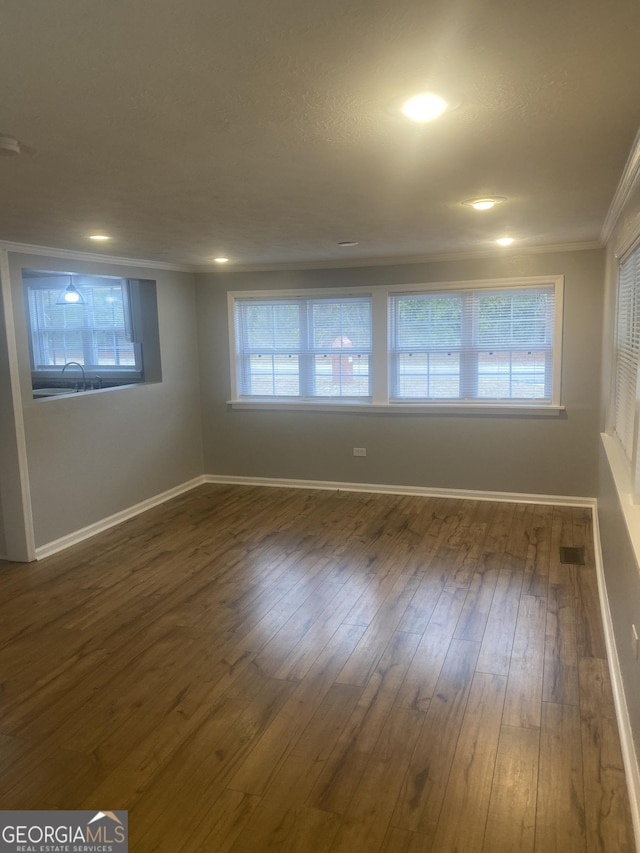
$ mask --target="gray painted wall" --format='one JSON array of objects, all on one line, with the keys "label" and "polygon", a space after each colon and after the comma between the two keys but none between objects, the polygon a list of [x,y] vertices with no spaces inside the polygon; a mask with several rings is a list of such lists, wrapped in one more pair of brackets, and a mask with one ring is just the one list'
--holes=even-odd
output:
[{"label": "gray painted wall", "polygon": [[[252,273],[228,272],[197,276],[197,288],[205,473],[216,474],[302,479],[593,497],[596,489],[597,469],[601,323],[604,251],[591,250],[548,254],[507,254],[503,257],[387,267]],[[358,286],[500,278],[564,274],[565,280],[564,347],[562,399],[567,415],[556,419],[512,416],[447,416],[412,414],[281,412],[231,410],[226,404],[230,397],[227,291],[287,288]],[[352,447],[367,447],[367,458],[353,458]]]},{"label": "gray painted wall", "polygon": [[[43,545],[96,522],[194,478],[203,472],[194,286],[194,277],[189,274],[41,257],[11,253],[10,263],[26,441],[36,546]],[[32,400],[26,321],[20,269],[24,267],[156,279],[163,378],[161,383],[84,394],[60,399]]]}]

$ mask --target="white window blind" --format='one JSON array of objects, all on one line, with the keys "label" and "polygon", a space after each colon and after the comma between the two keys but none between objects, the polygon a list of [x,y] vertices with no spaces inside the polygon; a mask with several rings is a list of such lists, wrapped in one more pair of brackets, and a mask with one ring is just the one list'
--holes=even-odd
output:
[{"label": "white window blind", "polygon": [[390,397],[391,401],[486,401],[519,402],[533,400],[542,403],[551,403],[553,395],[555,310],[555,286],[544,286],[427,292],[412,292],[393,294],[389,296]]},{"label": "white window blind", "polygon": [[371,366],[372,322],[370,297],[295,297],[278,298],[236,298],[234,302],[237,382],[238,396],[242,398],[296,398],[300,399],[335,398],[371,399]]},{"label": "white window blind", "polygon": [[634,443],[637,377],[640,357],[640,245],[620,264],[617,302],[615,382],[614,432],[621,444],[628,461],[632,462],[634,447]]}]

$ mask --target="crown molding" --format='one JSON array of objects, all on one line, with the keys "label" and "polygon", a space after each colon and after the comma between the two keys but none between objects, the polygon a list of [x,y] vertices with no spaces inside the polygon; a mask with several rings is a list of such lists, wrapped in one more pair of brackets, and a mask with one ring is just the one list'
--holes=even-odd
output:
[{"label": "crown molding", "polygon": [[135,258],[129,258],[81,251],[4,241],[0,241],[0,250],[24,254],[28,254],[63,259],[88,261],[108,264],[129,266],[171,271],[192,273],[196,271],[195,267],[183,264],[178,264]]},{"label": "crown molding", "polygon": [[622,211],[631,193],[636,182],[640,176],[640,129],[639,129],[633,144],[626,164],[602,227],[600,238],[604,246],[608,243]]},{"label": "crown molding", "polygon": [[595,250],[603,248],[604,244],[597,240],[568,243],[547,244],[534,246],[522,246],[499,249],[494,248],[474,251],[428,254],[416,256],[375,257],[351,259],[334,259],[325,261],[237,264],[224,268],[210,265],[169,263],[147,259],[121,257],[103,254],[5,241],[0,241],[0,250],[11,252],[71,260],[87,261],[106,264],[190,273],[217,273],[287,271],[325,269],[338,269],[395,266],[481,259],[502,258],[509,256]]},{"label": "crown molding", "polygon": [[199,273],[219,273],[224,275],[237,272],[259,272],[297,270],[338,269],[419,264],[497,258],[522,255],[595,250],[602,249],[604,244],[598,240],[591,241],[525,246],[462,252],[374,258],[338,259],[323,261],[261,264],[235,264],[222,269],[218,267],[199,265],[194,266],[192,271]]}]

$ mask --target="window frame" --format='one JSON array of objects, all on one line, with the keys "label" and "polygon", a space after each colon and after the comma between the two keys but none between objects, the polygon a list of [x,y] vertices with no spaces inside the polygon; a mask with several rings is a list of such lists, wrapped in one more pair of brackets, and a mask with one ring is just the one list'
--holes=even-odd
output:
[{"label": "window frame", "polygon": [[[326,293],[310,295],[297,293],[293,296],[288,294],[276,297],[271,293],[258,297],[253,296],[235,297],[233,310],[234,318],[233,332],[237,342],[248,337],[245,324],[247,317],[241,306],[254,304],[271,307],[278,303],[288,307],[295,306],[298,313],[299,343],[294,347],[278,346],[253,347],[236,345],[233,351],[236,368],[234,374],[238,396],[244,399],[258,400],[343,401],[371,401],[371,346],[353,346],[336,348],[319,346],[314,339],[316,331],[322,330],[322,325],[315,326],[312,310],[323,302],[343,305],[347,300],[368,305],[372,314],[370,294],[343,294],[337,295]],[[296,358],[299,393],[275,395],[243,394],[240,389],[248,385],[252,376],[251,361],[254,356],[270,355],[274,358]],[[339,383],[341,387],[343,379],[342,368],[344,359],[365,356],[367,360],[366,382],[367,393],[324,395],[317,392],[318,373],[316,367],[316,359],[321,356],[327,358],[336,358],[340,360]],[[369,327],[370,342],[372,337],[372,323]],[[273,372],[274,382],[277,374]],[[238,334],[239,326],[243,331]]]},{"label": "window frame", "polygon": [[[553,287],[548,283],[541,282],[533,285],[444,288],[432,289],[389,291],[389,318],[391,342],[389,346],[389,403],[403,405],[407,402],[431,404],[442,398],[443,402],[455,403],[509,405],[537,403],[542,406],[558,404],[560,399],[554,400],[554,390],[558,385],[559,377],[554,377],[554,366],[558,363],[553,354],[557,344],[555,324],[551,330],[551,340],[546,346],[523,345],[513,344],[483,345],[479,339],[478,328],[479,307],[477,297],[484,292],[489,294],[530,293]],[[453,293],[460,295],[460,343],[453,345],[418,344],[410,346],[393,343],[398,329],[394,323],[398,308],[391,304],[392,300],[412,295],[427,296],[448,295]],[[529,397],[483,397],[478,390],[481,382],[480,359],[484,351],[490,349],[510,354],[535,349],[544,352],[544,387],[550,391],[541,398]],[[455,352],[458,356],[458,375],[460,393],[458,397],[434,396],[400,396],[400,359],[403,354],[420,353],[428,356],[446,353]],[[554,320],[557,292],[554,286]],[[509,383],[514,375],[509,371]],[[432,378],[427,374],[427,382]]]},{"label": "window frame", "polygon": [[[228,291],[228,315],[231,397],[228,403],[234,409],[277,409],[291,411],[311,411],[318,410],[439,414],[518,415],[547,417],[560,415],[564,410],[561,400],[563,306],[564,298],[564,277],[560,275],[499,279],[381,285],[358,288],[288,289]],[[389,347],[389,297],[398,294],[472,291],[533,289],[545,286],[555,288],[555,304],[551,369],[550,373],[551,399],[539,402],[535,398],[518,400],[512,403],[507,399],[446,399],[442,402],[426,399],[402,401],[391,397],[390,378],[392,367],[392,359]],[[370,296],[372,301],[372,351],[370,363],[372,395],[368,401],[343,400],[337,397],[317,400],[295,397],[248,398],[239,395],[238,372],[236,353],[235,304],[238,299],[302,298],[310,299],[317,297],[359,297]]]},{"label": "window frame", "polygon": [[[123,289],[124,325],[122,329],[113,327],[115,331],[125,331],[132,345],[135,363],[131,365],[113,364],[95,364],[92,360],[86,361],[87,354],[93,352],[95,347],[93,336],[94,332],[109,331],[109,327],[99,328],[84,323],[76,329],[68,329],[81,334],[83,353],[83,367],[88,374],[109,382],[144,382],[144,371],[141,345],[136,339],[137,320],[131,286],[131,281],[128,277],[88,273],[72,273],[49,270],[24,269],[22,273],[25,301],[28,343],[31,365],[32,380],[38,382],[47,381],[55,376],[59,376],[64,365],[46,365],[39,362],[40,345],[37,338],[51,330],[35,328],[32,321],[31,300],[31,291],[44,290],[64,290],[66,285],[63,281],[58,288],[57,279],[67,279],[81,289],[83,278],[104,280],[106,286],[112,286],[116,283],[120,283]],[[55,286],[47,285],[46,278],[57,281]],[[74,309],[81,307],[72,304],[68,307]]]},{"label": "window frame", "polygon": [[[640,406],[640,353],[637,346],[640,335],[640,238],[636,238],[617,259],[615,283],[615,299],[613,308],[611,378],[606,432],[612,441],[617,461],[618,473],[625,471],[631,500],[634,505],[640,504]],[[620,322],[623,266],[633,258],[636,265],[635,276],[632,283],[633,291],[630,299],[634,330],[630,337],[635,338],[636,350],[634,362],[635,378],[632,369],[627,377],[622,377],[619,372],[619,326]],[[632,422],[625,424],[625,430],[629,429],[630,434],[625,447],[625,441],[618,431],[618,414]],[[619,391],[622,384],[630,397],[624,403],[626,411],[622,414],[619,407]],[[632,339],[629,343],[629,349],[634,348]]]}]

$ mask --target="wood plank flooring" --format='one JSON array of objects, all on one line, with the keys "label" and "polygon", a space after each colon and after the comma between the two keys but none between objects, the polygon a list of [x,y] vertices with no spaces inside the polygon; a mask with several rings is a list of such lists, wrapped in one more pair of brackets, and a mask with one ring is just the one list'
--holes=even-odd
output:
[{"label": "wood plank flooring", "polygon": [[[0,809],[128,809],[132,853],[261,853],[267,851],[314,853],[633,853],[632,830],[597,595],[590,513],[585,509],[367,494],[207,485],[57,555],[31,565],[0,563]],[[560,546],[585,548],[586,566],[560,563]]]}]

